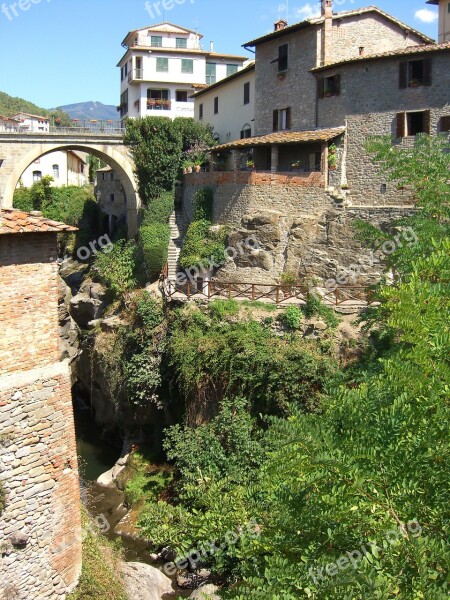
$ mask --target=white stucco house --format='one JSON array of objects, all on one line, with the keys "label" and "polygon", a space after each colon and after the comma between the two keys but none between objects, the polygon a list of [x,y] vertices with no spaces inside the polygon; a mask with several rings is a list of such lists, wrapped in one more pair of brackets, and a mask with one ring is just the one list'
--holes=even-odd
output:
[{"label": "white stucco house", "polygon": [[255,110],[255,61],[250,62],[240,71],[197,92],[193,95],[195,106],[195,119],[203,123],[212,125],[216,139],[220,144],[252,137],[255,132],[254,126]]},{"label": "white stucco house", "polygon": [[43,116],[29,114],[22,112],[12,117],[19,122],[18,129],[27,132],[40,132],[45,133],[49,132],[50,128],[49,119]]},{"label": "white stucco house", "polygon": [[88,183],[87,154],[73,151],[57,151],[40,157],[25,170],[20,179],[18,186],[29,187],[38,182],[45,176],[49,176],[53,177],[52,187],[75,186],[84,186]]},{"label": "white stucco house", "polygon": [[201,42],[203,35],[180,26],[165,22],[160,24],[129,32],[122,43],[126,50],[124,55],[118,64],[121,74],[121,99],[119,109],[121,120],[128,117],[163,116],[172,118],[181,117],[194,117],[194,100],[192,96],[194,92],[234,74],[243,68],[247,57],[216,53],[212,41],[208,50],[203,49]]}]

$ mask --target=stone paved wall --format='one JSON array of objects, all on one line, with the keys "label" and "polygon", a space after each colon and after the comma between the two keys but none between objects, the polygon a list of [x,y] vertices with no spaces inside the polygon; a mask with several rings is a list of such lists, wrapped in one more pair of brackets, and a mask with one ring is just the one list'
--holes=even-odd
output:
[{"label": "stone paved wall", "polygon": [[0,394],[0,483],[5,493],[5,507],[0,517],[0,596],[20,600],[62,600],[77,583],[81,568],[81,531],[78,469],[68,364],[59,362],[58,300],[57,290],[56,234],[37,233],[5,235],[0,236]]}]

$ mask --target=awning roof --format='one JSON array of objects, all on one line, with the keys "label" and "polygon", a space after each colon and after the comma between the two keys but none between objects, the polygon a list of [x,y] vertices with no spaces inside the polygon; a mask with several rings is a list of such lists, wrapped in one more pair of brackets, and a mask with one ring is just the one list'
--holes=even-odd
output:
[{"label": "awning roof", "polygon": [[212,151],[219,151],[231,149],[250,148],[254,147],[289,144],[298,144],[316,142],[326,142],[344,133],[346,129],[345,127],[339,127],[337,128],[321,129],[308,131],[292,132],[278,132],[267,135],[248,138],[234,141],[214,147]]},{"label": "awning roof", "polygon": [[51,233],[74,232],[78,231],[77,228],[59,222],[44,218],[40,212],[35,212],[27,213],[14,209],[6,209],[4,208],[0,210],[0,235],[8,234],[31,233]]}]

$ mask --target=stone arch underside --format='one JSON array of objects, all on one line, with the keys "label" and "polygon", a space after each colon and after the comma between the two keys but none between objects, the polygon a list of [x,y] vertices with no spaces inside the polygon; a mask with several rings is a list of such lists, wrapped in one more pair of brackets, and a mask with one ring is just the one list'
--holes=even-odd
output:
[{"label": "stone arch underside", "polygon": [[57,151],[66,151],[70,150],[86,152],[99,158],[110,166],[116,173],[124,188],[127,201],[127,213],[128,233],[129,237],[133,237],[137,234],[138,214],[141,206],[141,202],[138,192],[133,167],[133,163],[130,158],[113,146],[83,143],[68,143],[60,142],[52,144],[33,144],[15,163],[12,171],[7,178],[5,188],[3,192],[3,207],[12,207],[15,189],[24,171],[37,159],[47,154]]}]

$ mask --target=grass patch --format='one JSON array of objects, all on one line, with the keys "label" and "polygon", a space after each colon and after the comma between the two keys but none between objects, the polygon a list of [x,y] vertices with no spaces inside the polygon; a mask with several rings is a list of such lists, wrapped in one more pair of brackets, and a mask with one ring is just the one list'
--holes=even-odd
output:
[{"label": "grass patch", "polygon": [[247,307],[245,308],[261,310],[268,312],[274,312],[278,309],[277,308],[276,304],[268,303],[260,301],[252,301],[246,300],[242,302],[242,306]]},{"label": "grass patch", "polygon": [[160,499],[173,482],[173,470],[170,466],[152,464],[150,457],[141,452],[136,452],[131,456],[129,465],[133,472],[125,487],[125,501],[128,506],[134,506],[142,502],[154,502]]},{"label": "grass patch", "polygon": [[127,600],[124,584],[119,574],[120,570],[119,564],[122,558],[120,551],[97,531],[86,510],[83,508],[82,523],[85,534],[83,542],[83,567],[79,584],[74,592],[68,596],[68,600]]}]

